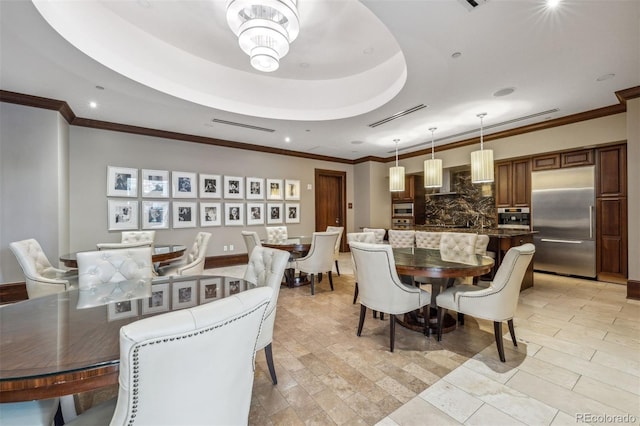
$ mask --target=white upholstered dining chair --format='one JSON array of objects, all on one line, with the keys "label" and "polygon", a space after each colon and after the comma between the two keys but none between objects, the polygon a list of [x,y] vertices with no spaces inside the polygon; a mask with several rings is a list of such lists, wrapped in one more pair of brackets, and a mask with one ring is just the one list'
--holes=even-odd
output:
[{"label": "white upholstered dining chair", "polygon": [[421,248],[434,249],[439,250],[441,237],[442,232],[418,231],[416,231],[415,235],[415,239],[416,247]]},{"label": "white upholstered dining chair", "polygon": [[149,247],[138,247],[135,248],[81,252],[77,253],[79,288],[82,290],[88,290],[106,283],[110,283],[124,281],[132,281],[142,279],[149,279],[153,278],[152,249]]},{"label": "white upholstered dining chair", "polygon": [[334,259],[336,270],[337,275],[340,276],[340,272],[338,262],[339,259],[341,242],[344,229],[344,227],[327,226],[326,232],[339,232],[339,235],[335,245],[334,252]]},{"label": "white upholstered dining chair", "polygon": [[528,243],[523,245],[510,248],[504,258],[488,288],[462,284],[453,286],[442,291],[436,298],[438,309],[438,341],[442,339],[442,327],[445,310],[457,311],[460,323],[464,324],[464,314],[487,320],[493,321],[495,338],[500,360],[505,363],[502,330],[502,322],[507,321],[514,346],[517,346],[513,321],[513,317],[516,311],[521,284],[528,266],[532,259],[536,249],[533,244]]},{"label": "white upholstered dining chair", "polygon": [[392,248],[400,248],[415,247],[415,230],[396,230],[390,229],[388,232],[388,241]]},{"label": "white upholstered dining chair", "polygon": [[198,232],[191,248],[182,261],[162,267],[158,268],[158,274],[162,276],[183,275],[198,275],[202,274],[204,270],[207,248],[211,233],[205,232]]},{"label": "white upholstered dining chair", "polygon": [[262,246],[257,232],[253,231],[242,231],[241,233],[247,250],[247,254],[250,259],[252,252],[255,247]]},{"label": "white upholstered dining chair", "polygon": [[256,351],[264,348],[268,368],[273,384],[277,384],[277,378],[274,365],[272,349],[273,331],[275,322],[277,303],[279,292],[289,258],[289,252],[260,246],[256,246],[252,251],[244,276],[244,280],[254,283],[261,287],[269,287],[273,289],[273,293],[265,314],[265,317],[256,346]]},{"label": "white upholstered dining chair", "polygon": [[472,233],[450,232],[445,232],[441,234],[440,243],[440,254],[442,259],[446,261],[465,263],[475,260],[476,246],[478,234]]},{"label": "white upholstered dining chair", "polygon": [[[349,245],[353,242],[362,242],[372,244],[376,243],[375,233],[371,232],[360,232],[356,233],[347,233],[347,242]],[[352,264],[352,268],[355,281],[355,286],[354,293],[353,304],[355,304],[359,293],[357,270],[352,253],[350,257]]]},{"label": "white upholstered dining chair", "polygon": [[27,293],[29,298],[39,297],[64,291],[69,288],[69,281],[65,278],[69,272],[52,266],[37,240],[33,239],[21,240],[8,244],[23,271],[25,279]]},{"label": "white upholstered dining chair", "polygon": [[267,235],[267,241],[280,241],[288,239],[288,231],[287,226],[269,226],[265,227]]},{"label": "white upholstered dining chair", "polygon": [[96,246],[98,250],[123,249],[141,247],[154,247],[155,231],[123,231],[121,235],[121,242],[111,242],[97,243]]},{"label": "white upholstered dining chair", "polygon": [[365,227],[364,229],[363,227],[363,232],[373,232],[375,236],[375,243],[378,244],[383,244],[385,235],[387,233],[386,229],[382,228],[369,228]]},{"label": "white upholstered dining chair", "polygon": [[[415,310],[422,309],[424,318],[429,319],[429,306],[432,294],[420,288],[402,283],[396,271],[395,262],[391,245],[372,244],[356,242],[351,242],[350,246],[358,274],[358,278],[361,309],[357,335],[361,335],[367,308],[390,314],[390,351],[394,352],[396,315],[404,314]],[[424,335],[428,334],[428,320],[424,320]]]},{"label": "white upholstered dining chair", "polygon": [[331,289],[333,292],[332,268],[333,270],[335,242],[340,234],[337,232],[313,232],[312,241],[309,251],[306,256],[295,260],[296,270],[308,274],[310,282],[311,291],[311,295],[315,295],[315,275],[317,274],[320,281],[322,273],[327,273]]},{"label": "white upholstered dining chair", "polygon": [[119,390],[117,398],[91,408],[66,424],[75,426],[118,425],[215,425],[239,425],[248,423],[255,366],[255,351],[261,326],[273,292],[270,287],[260,287],[203,305],[146,318],[124,326],[120,329],[120,355]]}]

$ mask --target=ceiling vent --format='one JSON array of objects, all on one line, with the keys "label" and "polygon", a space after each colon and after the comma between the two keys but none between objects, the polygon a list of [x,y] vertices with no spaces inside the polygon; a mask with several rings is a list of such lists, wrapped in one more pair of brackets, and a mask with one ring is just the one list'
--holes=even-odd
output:
[{"label": "ceiling vent", "polygon": [[427,108],[427,105],[422,104],[415,106],[406,110],[399,112],[393,115],[375,122],[368,125],[369,127],[374,128],[389,122],[407,115],[425,108]]},{"label": "ceiling vent", "polygon": [[276,130],[267,128],[255,126],[247,124],[217,119],[213,118],[212,121],[214,123],[229,125],[248,129],[261,131],[268,132],[273,132]]},{"label": "ceiling vent", "polygon": [[469,11],[473,10],[478,7],[486,3],[488,1],[486,0],[459,0],[457,1],[461,4]]},{"label": "ceiling vent", "polygon": [[[558,107],[553,109],[536,113],[501,122],[483,126],[483,129],[486,130],[516,123],[523,121],[558,112]],[[451,139],[458,138],[479,132],[480,128],[470,130],[440,138],[434,140],[434,142],[438,142]],[[400,151],[404,151],[426,145],[430,145],[431,141],[421,143],[400,148]],[[395,149],[387,152],[390,153],[395,153]]]}]

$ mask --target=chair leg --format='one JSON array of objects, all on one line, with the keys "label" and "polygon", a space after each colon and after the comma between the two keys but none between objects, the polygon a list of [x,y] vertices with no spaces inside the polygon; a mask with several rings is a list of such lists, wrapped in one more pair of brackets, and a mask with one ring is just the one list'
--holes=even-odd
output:
[{"label": "chair leg", "polygon": [[424,331],[424,335],[427,336],[430,334],[429,322],[430,310],[430,305],[427,305],[423,306],[423,311]]},{"label": "chair leg", "polygon": [[357,336],[360,336],[362,331],[363,326],[366,314],[366,306],[365,306],[361,304],[360,316],[358,328],[357,332]]},{"label": "chair leg", "polygon": [[315,293],[315,287],[314,278],[314,274],[310,274],[309,276],[311,289],[311,295],[314,295]]},{"label": "chair leg", "polygon": [[508,321],[508,325],[509,329],[513,344],[517,347],[517,343],[515,333],[513,321],[513,319],[509,319]]},{"label": "chair leg", "polygon": [[380,320],[384,320],[384,313],[382,312],[380,312]]},{"label": "chair leg", "polygon": [[353,300],[353,304],[355,304],[358,296],[359,291],[358,287],[358,283],[356,281],[355,285],[354,296]]},{"label": "chair leg", "polygon": [[464,325],[464,314],[462,313],[458,313],[457,316],[459,325]]},{"label": "chair leg", "polygon": [[372,314],[374,319],[378,318],[377,317],[377,312],[376,310],[372,310]]},{"label": "chair leg", "polygon": [[394,352],[395,334],[395,320],[396,318],[394,314],[390,314],[390,352]]},{"label": "chair leg", "polygon": [[502,322],[494,321],[494,333],[500,360],[501,362],[505,362],[505,358],[504,351],[502,335]]},{"label": "chair leg", "polygon": [[336,271],[338,276],[340,276],[339,266],[338,264],[338,260],[335,260]]},{"label": "chair leg", "polygon": [[441,308],[443,307],[438,306],[437,311],[437,340],[440,341],[442,340],[442,331],[444,319],[445,309]]},{"label": "chair leg", "polygon": [[330,285],[331,291],[334,291],[334,288],[332,278],[332,271],[328,271],[327,273]]},{"label": "chair leg", "polygon": [[322,282],[323,276],[323,274],[322,273],[318,273],[317,275],[318,279],[318,283]]},{"label": "chair leg", "polygon": [[266,360],[272,381],[274,385],[277,385],[277,379],[273,360],[272,349],[272,343],[270,343],[264,348],[265,350]]}]

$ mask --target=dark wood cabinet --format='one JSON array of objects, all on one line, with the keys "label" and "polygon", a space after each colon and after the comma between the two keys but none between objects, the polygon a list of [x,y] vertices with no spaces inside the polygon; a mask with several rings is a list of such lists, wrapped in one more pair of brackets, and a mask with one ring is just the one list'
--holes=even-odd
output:
[{"label": "dark wood cabinet", "polygon": [[566,152],[561,154],[561,168],[571,167],[586,166],[595,164],[594,157],[594,149],[586,149],[585,150]]},{"label": "dark wood cabinet", "polygon": [[529,159],[519,159],[510,161],[496,162],[495,169],[496,207],[528,207],[530,204],[531,190],[531,184],[530,163]]},{"label": "dark wood cabinet", "polygon": [[560,156],[559,152],[554,154],[546,154],[533,157],[532,162],[532,171],[546,170],[551,169],[555,169],[560,168]]},{"label": "dark wood cabinet", "polygon": [[626,282],[628,271],[628,238],[627,234],[628,220],[627,208],[626,153],[626,145],[614,145],[596,149],[596,243],[597,271],[598,279]]},{"label": "dark wood cabinet", "polygon": [[[426,215],[425,194],[424,181],[422,175],[405,175],[405,190],[401,192],[391,192],[392,202],[392,209],[394,202],[411,202],[414,206],[414,217],[413,215],[414,224],[424,224]],[[393,216],[393,210],[392,212],[392,218]]]},{"label": "dark wood cabinet", "polygon": [[[492,275],[493,276],[501,264],[506,252],[512,247],[519,246],[526,243],[533,243],[533,234],[528,233],[528,234],[517,235],[513,236],[503,235],[498,236],[494,235],[490,235],[490,241],[487,250],[496,253],[494,269]],[[521,291],[534,285],[534,280],[533,259],[528,266],[521,286]]]}]

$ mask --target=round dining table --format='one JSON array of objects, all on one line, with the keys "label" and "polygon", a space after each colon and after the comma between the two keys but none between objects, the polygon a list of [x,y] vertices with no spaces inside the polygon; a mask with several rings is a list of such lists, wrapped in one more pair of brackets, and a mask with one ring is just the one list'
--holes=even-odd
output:
[{"label": "round dining table", "polygon": [[[406,248],[393,248],[396,270],[398,275],[406,277],[413,283],[413,277],[427,277],[432,288],[431,295],[431,314],[428,320],[430,323],[429,328],[432,333],[438,328],[435,313],[436,305],[436,297],[442,289],[452,286],[457,278],[481,276],[491,271],[495,261],[490,257],[476,254],[463,257],[447,259],[440,250],[414,247]],[[406,313],[403,320],[397,320],[400,324],[410,329],[422,332],[424,328],[424,320],[419,312]],[[450,332],[456,328],[456,320],[447,313],[443,325],[443,332]]]},{"label": "round dining table", "polygon": [[151,280],[125,281],[105,284],[94,289],[79,289],[76,284],[72,290],[2,306],[0,310],[0,403],[45,399],[87,391],[118,383],[119,365],[119,331],[122,326],[146,317],[215,301],[257,287],[252,283],[236,277],[200,275],[194,276],[155,278]]},{"label": "round dining table", "polygon": [[[290,253],[289,262],[292,262],[299,258],[304,256],[309,252],[313,237],[311,236],[300,236],[298,237],[289,237],[285,239],[267,239],[261,240],[262,246],[286,251]],[[310,283],[305,276],[301,277],[295,277],[295,268],[288,267],[285,271],[283,284],[290,288],[308,284]]]},{"label": "round dining table", "polygon": [[[179,258],[183,255],[186,250],[186,246],[175,244],[166,244],[168,245],[159,244],[153,246],[152,259],[152,263],[159,263],[170,262]],[[77,252],[60,255],[59,259],[67,268],[77,268]]]}]

